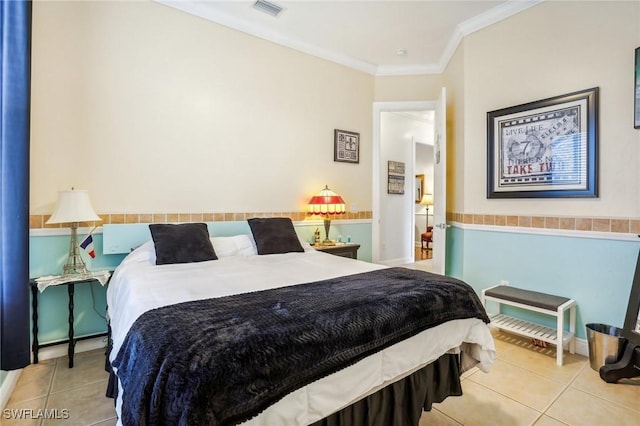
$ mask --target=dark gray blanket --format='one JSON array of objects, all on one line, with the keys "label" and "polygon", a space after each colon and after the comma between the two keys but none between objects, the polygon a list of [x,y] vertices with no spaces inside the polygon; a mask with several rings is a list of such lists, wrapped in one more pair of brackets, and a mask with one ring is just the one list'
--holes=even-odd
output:
[{"label": "dark gray blanket", "polygon": [[391,268],[306,284],[220,298],[186,302],[149,311],[138,318],[130,330],[114,362],[123,390],[122,420],[124,425],[166,424],[195,425],[229,425],[248,420],[292,391],[350,365],[371,354],[429,328],[453,319],[476,318],[489,322],[481,302],[471,287],[457,279],[404,268]]}]

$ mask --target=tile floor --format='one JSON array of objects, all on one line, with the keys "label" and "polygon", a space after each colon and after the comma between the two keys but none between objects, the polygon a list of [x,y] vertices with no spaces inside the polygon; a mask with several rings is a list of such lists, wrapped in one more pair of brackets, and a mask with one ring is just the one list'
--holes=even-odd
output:
[{"label": "tile floor", "polygon": [[[460,397],[451,397],[423,415],[419,426],[490,425],[530,425],[543,426],[566,425],[593,426],[619,425],[640,426],[640,377],[617,384],[607,384],[600,379],[597,372],[591,369],[587,357],[566,354],[564,367],[555,365],[555,349],[551,347],[544,349],[534,346],[529,341],[496,330],[494,334],[498,356],[491,372],[487,374],[475,369],[464,374],[462,384],[464,395]],[[115,425],[113,401],[104,396],[107,384],[107,375],[104,371],[104,350],[76,354],[74,368],[69,370],[66,357],[46,361],[25,368],[5,409],[48,409],[68,409],[69,419],[15,420],[2,417],[0,423],[4,426],[53,425],[57,424],[86,426],[91,425]]]},{"label": "tile floor", "polygon": [[[491,372],[486,374],[474,368],[463,376],[463,396],[449,398],[421,417],[420,426],[433,425],[534,425],[539,426],[570,425],[591,426],[620,425],[640,426],[640,379],[627,380],[618,384],[607,384],[600,379],[597,372],[591,369],[587,357],[565,354],[565,366],[560,367],[555,364],[555,349],[551,347],[544,349],[535,346],[526,340],[510,334],[494,331],[498,357]],[[24,370],[6,408],[11,409],[69,409],[69,420],[14,420],[2,419],[2,426],[19,425],[115,425],[115,416],[112,400],[104,397],[108,376],[103,370],[104,350],[76,354],[74,369],[68,369],[66,357],[46,361],[28,367]]]},{"label": "tile floor", "polygon": [[521,425],[552,426],[570,425],[583,426],[598,426],[619,425],[640,426],[640,378],[626,379],[616,384],[608,384],[601,380],[597,372],[590,367],[588,358],[582,356],[565,353],[564,366],[557,366],[555,362],[555,347],[541,348],[533,345],[530,341],[508,333],[493,331],[498,356],[491,371],[488,375],[475,368],[464,374],[462,384],[464,396],[447,398],[442,404],[436,404],[431,412],[423,414],[420,426],[433,425],[443,426],[472,425],[510,426]]}]

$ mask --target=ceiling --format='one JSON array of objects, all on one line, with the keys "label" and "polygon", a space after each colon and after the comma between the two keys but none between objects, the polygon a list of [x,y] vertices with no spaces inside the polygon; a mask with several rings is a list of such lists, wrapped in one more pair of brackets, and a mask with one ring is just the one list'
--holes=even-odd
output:
[{"label": "ceiling", "polygon": [[[161,3],[258,37],[374,75],[436,74],[442,72],[464,36],[508,17],[541,2],[543,0],[414,0],[410,1],[392,0],[339,0],[335,1],[301,0],[292,1],[268,0],[284,9],[276,18],[254,8],[255,0],[214,1],[208,0],[154,0]],[[405,55],[397,54],[404,49]]]}]

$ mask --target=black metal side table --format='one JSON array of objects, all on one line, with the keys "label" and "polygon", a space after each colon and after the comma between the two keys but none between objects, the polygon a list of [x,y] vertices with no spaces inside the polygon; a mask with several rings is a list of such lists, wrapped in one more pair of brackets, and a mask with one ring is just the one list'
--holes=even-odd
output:
[{"label": "black metal side table", "polygon": [[[69,300],[68,307],[68,339],[51,343],[43,344],[39,344],[38,339],[38,295],[39,291],[37,278],[33,278],[28,281],[31,288],[32,296],[32,327],[33,341],[32,345],[33,361],[36,365],[39,361],[38,356],[39,349],[45,347],[68,343],[68,348],[69,368],[73,368],[74,362],[74,355],[75,345],[77,341],[98,337],[107,336],[107,333],[98,333],[91,335],[75,338],[74,333],[74,297],[75,285],[78,285],[96,282],[100,282],[98,278],[94,277],[87,277],[89,278],[79,280],[73,279],[55,284],[57,286],[63,285],[67,287]],[[108,273],[107,283],[111,276],[111,272]]]}]

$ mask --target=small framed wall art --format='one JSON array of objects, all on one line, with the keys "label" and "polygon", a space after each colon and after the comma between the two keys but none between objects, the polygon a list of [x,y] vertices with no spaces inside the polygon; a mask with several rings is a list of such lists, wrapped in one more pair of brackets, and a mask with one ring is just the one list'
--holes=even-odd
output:
[{"label": "small framed wall art", "polygon": [[581,91],[493,111],[487,113],[487,198],[541,198],[564,197],[598,197],[598,87]]},{"label": "small framed wall art", "polygon": [[338,162],[359,163],[359,133],[336,129],[334,129],[334,161]]},{"label": "small framed wall art", "polygon": [[396,161],[388,161],[388,194],[404,194],[405,178],[405,163]]}]

